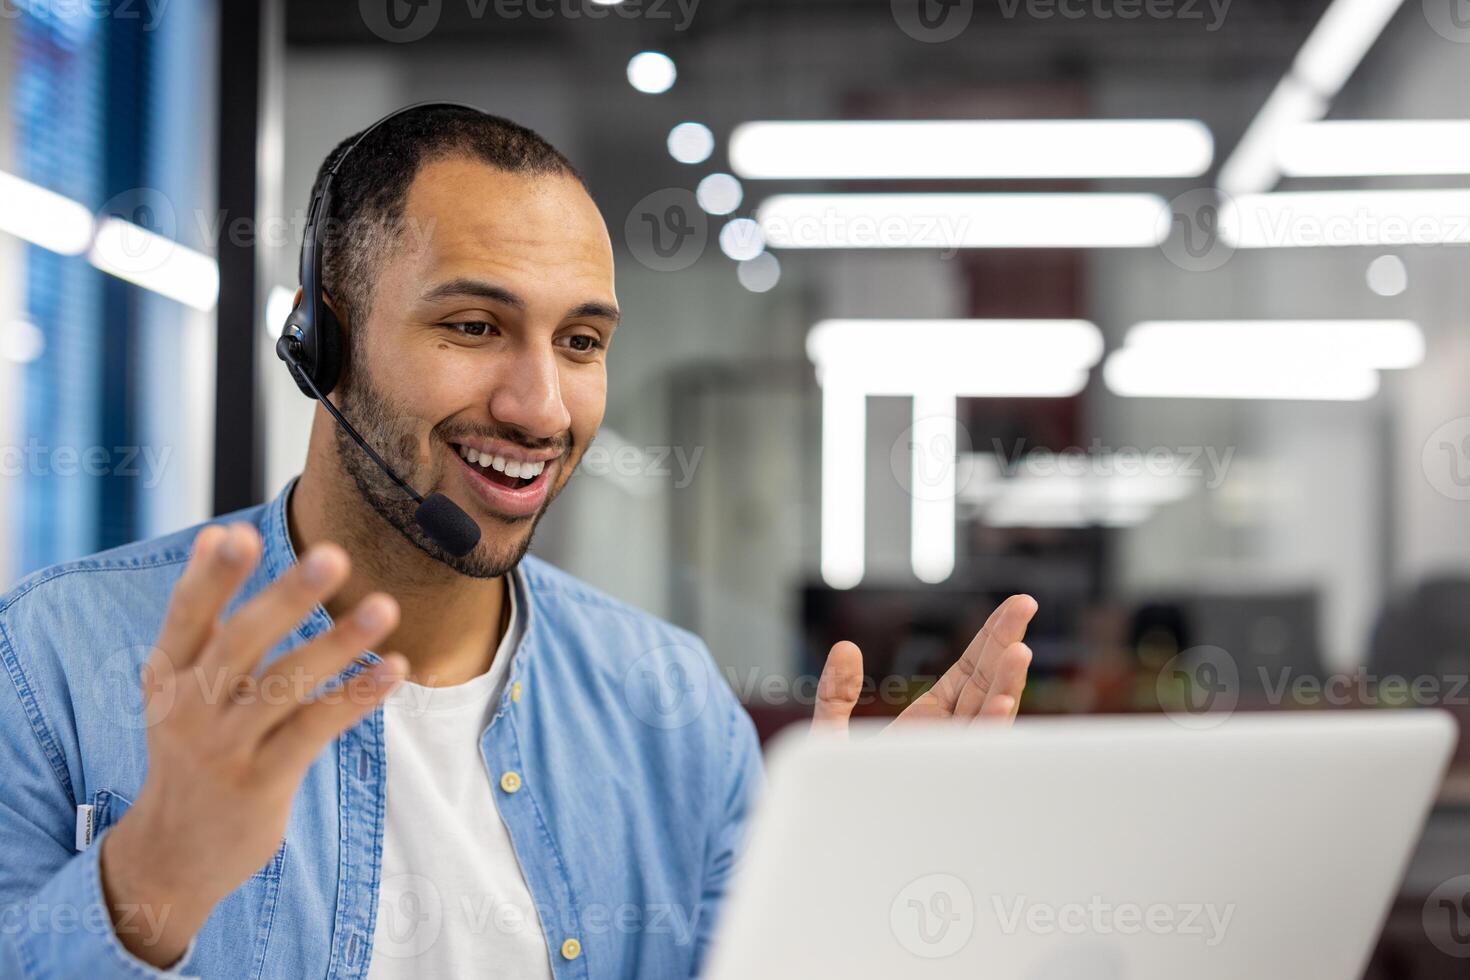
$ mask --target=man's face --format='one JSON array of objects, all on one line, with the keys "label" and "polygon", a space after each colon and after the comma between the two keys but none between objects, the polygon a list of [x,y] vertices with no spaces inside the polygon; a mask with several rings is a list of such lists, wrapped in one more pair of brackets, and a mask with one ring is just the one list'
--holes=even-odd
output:
[{"label": "man's face", "polygon": [[421,493],[443,492],[481,526],[481,542],[469,556],[454,559],[423,535],[413,521],[414,506],[338,431],[339,459],[374,509],[422,549],[467,575],[500,576],[523,557],[540,516],[566,483],[602,421],[606,395],[606,354],[617,319],[611,246],[602,217],[582,186],[571,177],[510,174],[459,156],[423,166],[409,189],[400,234],[381,261],[366,322],[348,325],[350,356],[339,400],[373,446]]}]

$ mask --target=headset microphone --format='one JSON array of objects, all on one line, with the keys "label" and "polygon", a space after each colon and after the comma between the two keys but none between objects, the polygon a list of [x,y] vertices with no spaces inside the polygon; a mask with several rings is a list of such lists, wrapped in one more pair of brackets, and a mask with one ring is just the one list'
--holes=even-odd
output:
[{"label": "headset microphone", "polygon": [[413,518],[423,532],[454,557],[463,557],[475,548],[480,538],[480,529],[476,522],[448,497],[437,491],[424,498],[410,486],[378,455],[332,403],[316,388],[309,375],[301,370],[298,356],[299,340],[283,335],[276,344],[277,355],[291,367],[298,378],[312,388],[313,395],[327,410],[336,422],[386,475],[419,505]]},{"label": "headset microphone", "polygon": [[328,171],[310,203],[301,257],[302,302],[290,314],[275,348],[277,356],[286,363],[302,392],[321,403],[340,427],[393,482],[419,505],[413,518],[423,532],[449,554],[461,558],[473,550],[480,540],[480,529],[476,522],[447,496],[437,492],[423,498],[379,456],[327,398],[342,373],[343,328],[323,299],[321,273],[323,236],[321,230],[331,216],[332,185],[342,164],[368,135],[387,122],[403,114],[428,108],[450,108],[480,112],[471,106],[455,103],[423,103],[398,110],[373,123],[342,153]]}]

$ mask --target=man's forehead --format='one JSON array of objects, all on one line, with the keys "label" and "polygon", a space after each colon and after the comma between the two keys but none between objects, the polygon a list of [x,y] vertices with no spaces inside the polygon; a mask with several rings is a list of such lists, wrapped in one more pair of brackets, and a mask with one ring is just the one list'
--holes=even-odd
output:
[{"label": "man's forehead", "polygon": [[564,238],[607,242],[607,230],[599,210],[580,182],[569,174],[511,173],[469,158],[455,157],[428,163],[421,168],[410,185],[405,202],[405,216],[434,221],[452,231],[471,233],[479,229],[493,229],[512,239]]},{"label": "man's forehead", "polygon": [[606,226],[597,207],[579,181],[569,175],[511,173],[464,157],[431,162],[420,169],[408,192],[399,246],[418,255],[422,273],[434,268],[436,277],[452,267],[457,275],[476,265],[496,266],[502,273],[603,280],[611,292],[613,256]]}]

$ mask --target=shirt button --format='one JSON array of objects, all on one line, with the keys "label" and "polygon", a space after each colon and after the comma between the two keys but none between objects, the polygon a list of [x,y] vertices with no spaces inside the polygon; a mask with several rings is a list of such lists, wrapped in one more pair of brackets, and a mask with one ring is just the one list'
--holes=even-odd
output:
[{"label": "shirt button", "polygon": [[521,788],[521,777],[514,771],[507,771],[500,777],[500,787],[507,793],[513,794]]},{"label": "shirt button", "polygon": [[562,943],[560,951],[564,959],[569,960],[574,960],[579,957],[581,950],[581,943],[575,938],[568,938]]},{"label": "shirt button", "polygon": [[514,682],[511,687],[511,700],[517,703],[520,699],[522,690],[522,686],[520,682]]}]

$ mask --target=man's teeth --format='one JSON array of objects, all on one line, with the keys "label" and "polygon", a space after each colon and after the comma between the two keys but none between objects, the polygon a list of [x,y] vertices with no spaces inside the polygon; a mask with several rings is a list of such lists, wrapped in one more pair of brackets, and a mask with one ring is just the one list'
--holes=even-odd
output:
[{"label": "man's teeth", "polygon": [[460,453],[466,461],[478,465],[482,468],[492,468],[512,478],[529,479],[539,476],[546,466],[545,461],[533,462],[509,460],[502,456],[481,453],[474,448],[460,447]]}]

